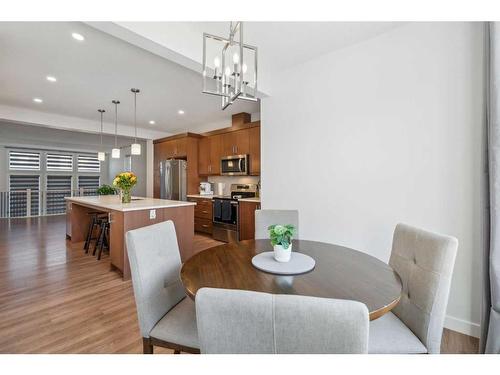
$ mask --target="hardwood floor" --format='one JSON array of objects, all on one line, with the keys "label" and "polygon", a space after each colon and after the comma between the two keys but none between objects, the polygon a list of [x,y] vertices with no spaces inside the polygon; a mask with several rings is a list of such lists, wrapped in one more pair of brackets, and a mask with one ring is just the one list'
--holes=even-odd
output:
[{"label": "hardwood floor", "polygon": [[[99,262],[93,256],[84,254],[82,243],[73,245],[65,239],[65,216],[52,216],[40,218],[20,219],[0,219],[0,353],[142,353],[142,341],[139,331],[131,281],[124,282],[119,275],[111,271],[107,254]],[[443,353],[477,353],[477,339],[451,331],[445,330],[442,347]],[[196,235],[193,246],[197,249],[207,249],[220,243],[208,237]],[[155,348],[156,353],[170,353],[167,349]]]}]

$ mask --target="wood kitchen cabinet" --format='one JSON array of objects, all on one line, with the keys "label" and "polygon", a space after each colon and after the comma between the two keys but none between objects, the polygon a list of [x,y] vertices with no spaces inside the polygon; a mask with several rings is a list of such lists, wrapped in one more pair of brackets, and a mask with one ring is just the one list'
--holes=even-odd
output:
[{"label": "wood kitchen cabinet", "polygon": [[177,158],[186,157],[187,155],[187,140],[186,138],[182,138],[180,139],[176,139],[164,142],[165,153],[166,159],[173,158]]},{"label": "wood kitchen cabinet", "polygon": [[222,148],[222,135],[215,135],[213,136],[205,137],[200,139],[199,144],[199,155],[198,168],[200,176],[216,175],[220,175],[220,161],[222,156],[223,156],[221,148]]},{"label": "wood kitchen cabinet", "polygon": [[241,241],[255,238],[255,211],[260,208],[260,202],[256,201],[242,201],[240,200],[238,204],[239,226],[239,240]]},{"label": "wood kitchen cabinet", "polygon": [[236,155],[249,154],[250,150],[249,139],[249,129],[244,129],[242,130],[234,131],[222,134],[222,144],[223,156]]},{"label": "wood kitchen cabinet", "polygon": [[194,227],[196,232],[200,232],[208,234],[212,234],[212,227],[213,215],[212,200],[205,198],[197,198],[189,197],[188,201],[196,203],[194,210]]},{"label": "wood kitchen cabinet", "polygon": [[249,129],[249,153],[250,159],[249,163],[250,171],[250,175],[260,175],[260,148],[261,150],[260,143],[260,126],[258,127],[254,127]]},{"label": "wood kitchen cabinet", "polygon": [[209,137],[210,141],[210,175],[220,175],[221,171],[221,167],[222,149],[222,135],[214,135]]},{"label": "wood kitchen cabinet", "polygon": [[198,171],[199,175],[206,176],[210,174],[210,167],[211,163],[210,152],[210,137],[204,137],[199,140],[198,147],[198,153],[199,157],[198,162]]}]

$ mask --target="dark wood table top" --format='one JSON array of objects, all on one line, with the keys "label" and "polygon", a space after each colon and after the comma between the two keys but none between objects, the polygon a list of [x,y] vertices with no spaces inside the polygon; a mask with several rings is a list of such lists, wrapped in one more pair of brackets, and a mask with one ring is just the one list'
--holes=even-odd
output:
[{"label": "dark wood table top", "polygon": [[362,302],[369,308],[371,321],[376,319],[389,311],[396,306],[400,298],[402,287],[399,276],[389,265],[367,254],[341,246],[313,241],[293,240],[293,251],[307,254],[316,260],[316,267],[308,273],[291,276],[274,275],[256,269],[251,263],[252,257],[260,252],[273,250],[269,240],[248,240],[237,243],[229,243],[205,250],[188,259],[181,268],[181,279],[188,294],[193,300],[198,289],[205,287],[248,290],[278,294],[294,294],[330,298],[354,300]]}]

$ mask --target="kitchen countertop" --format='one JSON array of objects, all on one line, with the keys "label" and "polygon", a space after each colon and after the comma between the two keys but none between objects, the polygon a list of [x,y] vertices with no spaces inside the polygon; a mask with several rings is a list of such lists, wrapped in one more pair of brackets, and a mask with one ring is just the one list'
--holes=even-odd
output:
[{"label": "kitchen countertop", "polygon": [[247,202],[255,202],[260,203],[260,197],[254,197],[250,198],[242,198],[238,199],[238,201]]},{"label": "kitchen countertop", "polygon": [[[193,194],[191,195],[187,195],[188,198],[199,198],[204,199],[223,198],[229,198],[228,196],[208,195],[197,195]],[[242,198],[238,199],[238,201],[249,202],[260,202],[260,197],[253,197],[251,198]]]},{"label": "kitchen countertop", "polygon": [[215,195],[206,195],[194,194],[190,194],[192,195],[187,195],[188,198],[197,198],[208,199],[212,199],[219,196]]},{"label": "kitchen countertop", "polygon": [[103,209],[109,211],[122,211],[120,212],[154,209],[174,207],[191,206],[196,204],[192,202],[160,199],[139,197],[132,197],[132,202],[124,204],[120,202],[120,196],[116,195],[108,195],[106,196],[95,196],[73,197],[66,197],[65,199],[76,204],[93,207],[97,209]]}]

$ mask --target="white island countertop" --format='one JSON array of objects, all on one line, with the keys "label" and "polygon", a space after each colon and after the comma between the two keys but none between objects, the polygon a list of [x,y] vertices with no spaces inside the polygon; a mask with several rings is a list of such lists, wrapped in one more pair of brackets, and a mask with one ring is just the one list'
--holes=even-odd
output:
[{"label": "white island countertop", "polygon": [[151,198],[137,197],[132,197],[132,201],[129,203],[121,203],[120,196],[116,195],[104,195],[102,196],[65,197],[65,199],[73,203],[108,211],[119,211],[123,212],[132,211],[175,207],[192,206],[196,204],[192,202],[171,200]]}]

